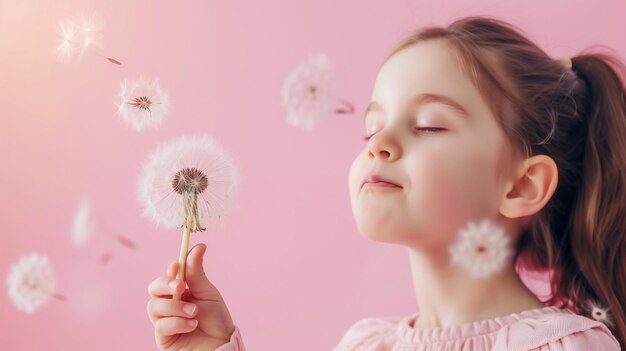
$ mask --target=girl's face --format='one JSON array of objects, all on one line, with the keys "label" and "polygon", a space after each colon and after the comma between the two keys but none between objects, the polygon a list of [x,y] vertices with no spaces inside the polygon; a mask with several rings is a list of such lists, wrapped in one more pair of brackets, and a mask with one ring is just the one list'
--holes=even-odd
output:
[{"label": "girl's face", "polygon": [[[503,133],[478,91],[462,73],[451,50],[443,40],[430,40],[405,48],[391,57],[381,68],[376,79],[371,102],[365,116],[364,134],[371,136],[350,167],[349,184],[352,209],[359,231],[369,239],[434,249],[447,247],[458,230],[470,221],[496,216],[503,195],[497,167],[505,149]],[[396,187],[361,186],[364,179],[371,175],[376,175],[400,185]]]}]

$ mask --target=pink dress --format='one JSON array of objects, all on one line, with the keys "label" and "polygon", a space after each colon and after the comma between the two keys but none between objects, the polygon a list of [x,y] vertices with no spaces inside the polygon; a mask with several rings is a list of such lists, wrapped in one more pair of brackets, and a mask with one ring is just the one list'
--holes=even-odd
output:
[{"label": "pink dress", "polygon": [[[588,350],[619,351],[620,347],[618,341],[604,324],[564,309],[551,306],[533,309],[492,319],[473,322],[451,327],[414,329],[412,325],[419,314],[415,313],[404,317],[374,318],[363,318],[349,328],[332,351],[435,351],[506,350],[569,351]],[[244,351],[240,333],[236,327],[230,342],[220,347],[215,351]]]}]

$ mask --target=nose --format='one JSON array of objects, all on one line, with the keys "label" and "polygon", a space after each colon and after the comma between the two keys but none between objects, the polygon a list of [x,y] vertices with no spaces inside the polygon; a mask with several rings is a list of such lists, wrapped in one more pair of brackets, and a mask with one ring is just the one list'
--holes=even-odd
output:
[{"label": "nose", "polygon": [[369,141],[368,148],[368,156],[370,159],[374,159],[378,158],[382,160],[393,161],[399,158],[401,153],[400,148],[395,140],[387,133],[382,132],[384,131],[379,131],[372,136]]}]

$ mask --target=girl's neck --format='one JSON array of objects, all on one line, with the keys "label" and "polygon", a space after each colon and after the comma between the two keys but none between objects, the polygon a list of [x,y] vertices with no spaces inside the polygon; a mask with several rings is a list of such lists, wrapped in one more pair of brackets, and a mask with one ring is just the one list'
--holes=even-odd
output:
[{"label": "girl's neck", "polygon": [[413,279],[413,283],[420,312],[415,324],[415,328],[448,327],[493,318],[545,306],[524,284],[516,273],[512,264],[498,274],[485,279],[474,279],[470,277],[456,266],[451,266],[440,258],[449,256],[439,253],[427,253],[410,248],[409,255]]}]

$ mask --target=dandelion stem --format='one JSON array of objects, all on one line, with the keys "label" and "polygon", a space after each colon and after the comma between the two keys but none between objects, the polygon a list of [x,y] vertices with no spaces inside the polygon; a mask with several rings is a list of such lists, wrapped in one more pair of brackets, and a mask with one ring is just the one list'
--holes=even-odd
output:
[{"label": "dandelion stem", "polygon": [[[179,268],[177,274],[176,279],[183,280],[184,282],[185,272],[185,267],[188,248],[189,244],[190,234],[190,229],[186,224],[184,227],[182,241],[180,250],[179,261]],[[182,295],[174,295],[173,298],[175,300],[180,300]]]}]

